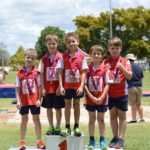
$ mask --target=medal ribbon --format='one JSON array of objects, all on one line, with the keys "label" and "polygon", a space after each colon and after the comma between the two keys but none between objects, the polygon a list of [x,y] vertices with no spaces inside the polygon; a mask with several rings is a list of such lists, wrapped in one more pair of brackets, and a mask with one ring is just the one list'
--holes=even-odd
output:
[{"label": "medal ribbon", "polygon": [[[56,56],[58,52],[56,52],[56,54],[53,59],[52,62],[52,67],[51,72],[50,70],[48,74],[50,79],[52,79],[55,72],[55,67],[57,63],[56,58]],[[50,53],[48,51],[47,55],[48,61],[48,65],[49,67],[51,63],[50,60]]]},{"label": "medal ribbon", "polygon": [[34,67],[32,67],[32,71],[31,69],[32,73],[32,82],[30,87],[29,81],[28,78],[29,80],[28,75],[27,69],[28,68],[24,67],[25,78],[27,83],[27,87],[29,94],[32,94],[32,92],[34,85],[34,78],[35,76],[34,71]]},{"label": "medal ribbon", "polygon": [[76,72],[78,68],[78,57],[79,53],[78,55],[78,49],[75,55],[75,56],[77,59],[76,60],[76,64],[75,69],[72,68],[71,63],[71,59],[72,59],[70,55],[68,54],[69,55],[69,59],[71,71],[72,76],[76,77],[75,76]]},{"label": "medal ribbon", "polygon": [[97,82],[96,84],[93,77],[94,75],[94,70],[92,68],[92,64],[90,67],[90,74],[92,81],[92,83],[96,91],[98,89],[100,82],[99,84],[101,76],[103,72],[103,65],[100,66],[100,72],[99,77],[97,81]]},{"label": "medal ribbon", "polygon": [[[116,70],[115,73],[112,69],[112,68],[111,66],[110,70],[115,80],[118,78],[119,73],[119,69],[118,68],[114,69]],[[117,63],[120,62],[121,62],[121,58],[120,56]],[[110,61],[111,61],[110,59],[109,63]],[[112,63],[110,63],[110,64],[111,64]]]}]

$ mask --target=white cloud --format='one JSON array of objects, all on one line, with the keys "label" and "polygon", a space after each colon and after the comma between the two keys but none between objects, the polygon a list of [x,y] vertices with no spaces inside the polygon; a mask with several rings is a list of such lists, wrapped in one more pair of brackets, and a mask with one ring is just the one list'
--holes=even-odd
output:
[{"label": "white cloud", "polygon": [[[41,30],[48,26],[55,26],[66,31],[71,31],[75,30],[75,26],[72,21],[76,16],[92,14],[97,16],[100,12],[105,11],[109,11],[109,4],[110,0],[54,0],[49,0],[45,1],[41,0],[9,0],[1,0],[0,5],[0,42],[4,42],[7,46],[8,51],[10,54],[14,54],[19,46],[22,44],[25,48],[34,47]],[[139,5],[144,5],[146,8],[150,8],[149,0],[112,0],[112,8],[121,8],[136,7]]]}]

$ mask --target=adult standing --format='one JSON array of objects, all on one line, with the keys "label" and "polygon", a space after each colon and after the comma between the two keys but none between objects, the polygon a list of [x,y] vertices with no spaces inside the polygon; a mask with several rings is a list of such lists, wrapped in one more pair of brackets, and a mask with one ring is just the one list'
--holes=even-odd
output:
[{"label": "adult standing", "polygon": [[135,63],[134,62],[136,59],[134,55],[133,54],[129,54],[126,56],[129,61],[130,61],[132,70],[132,79],[129,81],[127,81],[129,86],[128,89],[128,95],[129,103],[131,106],[131,110],[132,120],[127,123],[137,123],[137,111],[138,113],[140,118],[140,122],[144,122],[145,120],[143,118],[143,107],[141,106],[142,90],[142,78],[144,77],[142,69]]}]

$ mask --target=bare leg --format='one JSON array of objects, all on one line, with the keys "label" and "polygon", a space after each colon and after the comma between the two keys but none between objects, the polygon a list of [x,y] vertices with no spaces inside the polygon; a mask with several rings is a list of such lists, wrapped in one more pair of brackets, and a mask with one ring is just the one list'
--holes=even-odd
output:
[{"label": "bare leg", "polygon": [[78,123],[79,125],[80,112],[80,100],[78,99],[74,99],[73,103],[74,113],[74,117],[75,123]]},{"label": "bare leg", "polygon": [[41,123],[39,117],[39,115],[33,115],[33,121],[35,126],[35,130],[37,138],[37,140],[41,140]]},{"label": "bare leg", "polygon": [[24,115],[23,114],[21,118],[20,131],[20,139],[23,140],[25,139],[27,127],[28,119],[28,114]]},{"label": "bare leg", "polygon": [[100,112],[102,113],[97,113],[97,119],[99,127],[100,136],[105,137],[105,126],[104,117],[104,113]]},{"label": "bare leg", "polygon": [[49,126],[51,126],[52,128],[53,124],[53,110],[50,108],[48,108],[47,111],[47,116],[49,124]]},{"label": "bare leg", "polygon": [[117,112],[118,110],[119,122],[119,127],[118,125],[119,129],[118,127],[119,131],[118,129],[119,133],[119,136],[117,136],[121,139],[125,139],[124,138],[126,127],[126,111],[122,111],[118,109]]},{"label": "bare leg", "polygon": [[71,100],[65,100],[65,118],[66,124],[70,124],[70,120],[71,112]]},{"label": "bare leg", "polygon": [[56,111],[56,117],[57,125],[55,126],[60,127],[61,120],[62,116],[62,110],[60,109],[55,109]]},{"label": "bare leg", "polygon": [[118,138],[118,123],[117,116],[118,118],[117,109],[116,107],[113,107],[110,111],[110,122],[112,130],[113,136]]},{"label": "bare leg", "polygon": [[88,125],[89,131],[89,136],[93,136],[94,137],[95,124],[96,118],[96,112],[94,112],[88,111],[89,117],[89,121]]}]

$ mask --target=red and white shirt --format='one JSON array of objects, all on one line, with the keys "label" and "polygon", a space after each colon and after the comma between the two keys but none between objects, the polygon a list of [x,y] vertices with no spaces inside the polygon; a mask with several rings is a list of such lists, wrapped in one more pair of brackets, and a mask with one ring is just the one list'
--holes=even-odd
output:
[{"label": "red and white shirt", "polygon": [[64,83],[63,81],[64,88],[65,90],[69,89],[73,89],[77,90],[80,86],[81,82],[81,78],[83,70],[87,70],[88,68],[86,60],[84,55],[79,51],[77,51],[75,56],[72,58],[70,55],[69,51],[66,51],[63,55],[63,59],[61,64],[62,64],[60,68],[64,69],[63,70],[63,79]]},{"label": "red and white shirt", "polygon": [[49,93],[56,93],[56,91],[59,85],[58,76],[58,69],[60,68],[62,60],[60,59],[62,59],[62,55],[61,53],[57,51],[56,55],[54,56],[50,56],[49,53],[46,53],[42,58],[39,64],[39,68],[38,69],[41,74],[43,74],[43,78],[44,86],[48,94]]},{"label": "red and white shirt", "polygon": [[[30,70],[27,74],[28,75],[24,75],[26,74],[24,69],[21,69],[16,75],[16,87],[20,89],[19,97],[20,99],[21,106],[33,105],[37,105],[36,104],[39,98],[39,87],[41,84],[40,79],[40,75],[38,74],[40,74],[37,69]],[[32,87],[31,89],[32,93],[29,92],[29,88],[28,86]]]},{"label": "red and white shirt", "polygon": [[[89,69],[87,71],[87,79],[86,83],[88,87],[88,89],[93,96],[97,98],[99,98],[102,94],[107,83],[111,82],[110,81],[108,69],[108,67],[103,64],[101,64],[96,70],[92,65],[91,63],[89,66]],[[88,96],[87,94],[86,96],[86,104],[89,105],[96,105]],[[101,105],[107,105],[108,103],[108,96],[106,96]]]},{"label": "red and white shirt", "polygon": [[[131,66],[129,60],[126,59],[120,56],[120,57],[116,59],[111,59],[113,58],[109,57],[104,60],[104,64],[109,66],[111,68],[109,68],[111,73],[111,77],[112,76],[118,80],[119,82],[115,84],[111,84],[109,90],[108,95],[109,93],[109,97],[114,98],[116,98],[124,96],[128,94],[128,90],[127,87],[128,87],[126,79],[122,71],[121,71],[116,67],[118,62],[119,62],[125,67],[127,71],[131,71]],[[114,76],[117,75],[116,77]],[[118,76],[117,74],[118,72]]]}]

